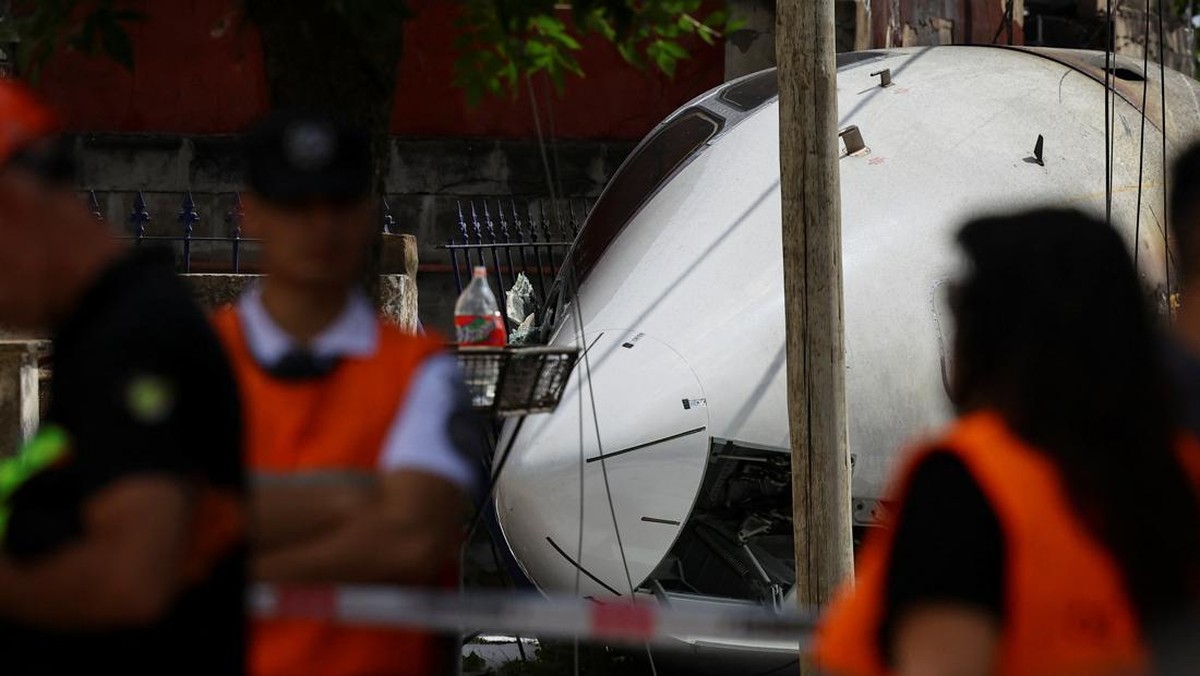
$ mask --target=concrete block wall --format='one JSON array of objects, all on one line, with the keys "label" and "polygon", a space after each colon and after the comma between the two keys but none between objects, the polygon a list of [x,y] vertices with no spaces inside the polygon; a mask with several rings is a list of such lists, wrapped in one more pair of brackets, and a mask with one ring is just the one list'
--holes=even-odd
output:
[{"label": "concrete block wall", "polygon": [[[380,276],[380,306],[383,316],[403,329],[414,332],[417,328],[417,307],[418,293],[410,277],[402,274],[390,274]],[[198,303],[206,310],[210,311],[233,304],[246,288],[260,279],[259,275],[209,274],[193,274],[184,276],[190,285]]]}]

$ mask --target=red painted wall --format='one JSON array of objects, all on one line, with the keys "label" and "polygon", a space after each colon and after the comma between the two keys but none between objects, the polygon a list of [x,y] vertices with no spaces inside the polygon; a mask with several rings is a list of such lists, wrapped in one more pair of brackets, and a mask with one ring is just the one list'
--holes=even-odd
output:
[{"label": "red painted wall", "polygon": [[[146,132],[203,134],[238,133],[268,108],[261,47],[253,25],[243,21],[232,0],[139,0],[148,20],[129,27],[135,50],[136,69],[131,73],[101,57],[89,58],[77,53],[61,53],[45,68],[39,87],[62,112],[71,130],[86,132]],[[561,138],[637,139],[682,103],[723,81],[723,49],[697,43],[689,46],[694,58],[683,64],[674,79],[628,66],[611,46],[598,39],[588,39],[580,57],[587,79],[570,78],[562,97],[539,90],[544,115],[552,108],[555,134]],[[468,107],[464,97],[452,84],[455,3],[435,0],[411,1],[416,16],[405,25],[405,54],[398,72],[392,131],[396,135],[443,136],[534,137],[535,131],[528,97],[488,101],[475,110]]]}]

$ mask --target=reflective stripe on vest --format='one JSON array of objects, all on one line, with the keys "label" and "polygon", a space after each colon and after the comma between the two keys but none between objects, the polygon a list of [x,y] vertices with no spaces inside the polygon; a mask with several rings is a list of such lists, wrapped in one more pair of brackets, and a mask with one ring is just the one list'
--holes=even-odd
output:
[{"label": "reflective stripe on vest", "polygon": [[[424,361],[442,349],[436,341],[407,334],[381,320],[377,352],[369,358],[344,358],[330,374],[315,380],[283,381],[270,377],[251,355],[235,309],[230,308],[217,312],[213,322],[233,364],[244,404],[247,462],[255,472],[278,472],[324,470],[377,471],[381,448],[417,370]],[[445,653],[436,637],[418,632],[373,628],[337,626],[331,622],[307,620],[265,620],[253,622],[250,649],[250,674],[260,675],[327,674],[333,676],[360,674],[414,675],[435,673]]]},{"label": "reflective stripe on vest", "polygon": [[[922,460],[935,451],[949,452],[965,465],[995,511],[1005,538],[1006,622],[999,648],[998,674],[1122,674],[1142,672],[1145,656],[1133,609],[1124,588],[1121,573],[1114,559],[1089,533],[1070,505],[1057,471],[1050,460],[1013,435],[997,414],[982,412],[961,418],[941,440],[924,448],[909,459],[893,494],[902,502],[913,473]],[[884,609],[885,586],[894,529],[874,530],[859,555],[855,588],[843,587],[829,609],[818,633],[815,658],[821,667],[838,674],[888,674],[879,649],[879,631]]]},{"label": "reflective stripe on vest", "polygon": [[70,438],[66,431],[57,425],[49,424],[40,428],[35,436],[31,439],[12,457],[0,459],[0,542],[5,537],[11,510],[11,498],[25,483],[45,470],[68,459],[70,455]]}]

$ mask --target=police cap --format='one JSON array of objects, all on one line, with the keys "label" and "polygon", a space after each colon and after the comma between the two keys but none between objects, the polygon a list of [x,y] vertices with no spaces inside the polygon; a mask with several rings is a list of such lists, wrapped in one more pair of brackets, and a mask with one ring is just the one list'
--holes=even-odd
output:
[{"label": "police cap", "polygon": [[245,154],[248,184],[252,190],[265,199],[284,204],[326,200],[337,202],[352,202],[366,197],[370,191],[372,168],[369,137],[359,129],[328,114],[302,110],[283,110],[271,114],[252,129],[245,140]]}]

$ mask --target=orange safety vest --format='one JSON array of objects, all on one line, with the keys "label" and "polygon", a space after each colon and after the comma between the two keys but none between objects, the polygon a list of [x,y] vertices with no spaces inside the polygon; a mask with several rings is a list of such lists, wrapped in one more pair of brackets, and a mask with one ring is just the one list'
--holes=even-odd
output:
[{"label": "orange safety vest", "polygon": [[[901,504],[914,471],[932,451],[950,452],[965,465],[996,512],[1006,543],[1006,622],[999,646],[998,674],[1124,674],[1145,672],[1146,658],[1138,624],[1117,562],[1087,530],[1067,497],[1058,472],[1051,460],[1015,436],[996,413],[980,412],[960,418],[939,442],[927,446],[910,459],[900,477],[897,505]],[[821,668],[835,674],[872,675],[889,673],[879,647],[879,636],[894,528],[873,531],[863,548],[857,565],[857,586],[846,585],[833,600],[818,633],[813,657]],[[1183,457],[1187,471],[1200,483],[1194,448],[1189,445]]]},{"label": "orange safety vest", "polygon": [[[310,381],[288,382],[273,378],[253,359],[234,308],[227,308],[215,314],[214,325],[229,354],[245,405],[246,459],[252,470],[274,472],[309,470],[377,470],[381,447],[419,366],[442,347],[431,339],[409,335],[381,320],[378,351],[369,358],[345,358],[330,375]],[[425,675],[438,673],[446,654],[436,636],[419,632],[380,628],[338,626],[332,622],[303,619],[253,620],[249,672],[256,675]]]}]

